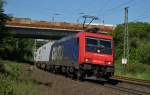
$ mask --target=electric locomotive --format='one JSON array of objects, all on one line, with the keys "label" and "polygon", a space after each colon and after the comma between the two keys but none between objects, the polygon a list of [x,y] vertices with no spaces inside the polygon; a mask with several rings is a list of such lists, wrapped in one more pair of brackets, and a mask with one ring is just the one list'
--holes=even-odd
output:
[{"label": "electric locomotive", "polygon": [[113,38],[114,37],[103,34],[86,32],[78,32],[80,33],[66,37],[63,38],[57,41],[52,44],[49,56],[49,61],[45,66],[46,69],[55,72],[60,72],[65,74],[66,75],[71,75],[80,79],[84,79],[89,77],[93,77],[97,79],[102,78],[108,79],[109,77],[113,76],[114,72],[114,53],[115,55],[114,49],[114,45]]}]

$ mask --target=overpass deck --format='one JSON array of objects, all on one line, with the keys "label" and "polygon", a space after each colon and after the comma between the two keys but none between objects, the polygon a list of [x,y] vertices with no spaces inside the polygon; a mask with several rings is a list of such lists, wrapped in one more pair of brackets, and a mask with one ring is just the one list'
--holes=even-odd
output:
[{"label": "overpass deck", "polygon": [[[75,24],[63,22],[51,22],[41,21],[37,21],[26,19],[13,19],[10,21],[8,21],[6,26],[11,30],[13,34],[14,34],[18,37],[24,37],[37,38],[54,39],[58,39],[64,36],[65,36],[76,33],[80,31],[83,31],[82,25],[80,24]],[[114,28],[113,26],[96,25],[90,25],[89,28],[99,28],[100,31],[106,32],[109,33],[107,32],[112,32]]]}]

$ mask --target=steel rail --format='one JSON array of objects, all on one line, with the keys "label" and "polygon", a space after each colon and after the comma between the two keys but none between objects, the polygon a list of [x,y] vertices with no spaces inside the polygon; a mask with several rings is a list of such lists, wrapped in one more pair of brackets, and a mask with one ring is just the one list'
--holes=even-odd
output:
[{"label": "steel rail", "polygon": [[141,91],[133,89],[131,89],[127,88],[114,85],[106,84],[103,86],[106,87],[110,88],[124,92],[129,94],[130,95],[130,94],[137,95],[150,95],[150,93],[148,92]]},{"label": "steel rail", "polygon": [[146,80],[142,80],[131,78],[120,76],[115,76],[111,78],[111,79],[120,81],[125,83],[129,83],[137,85],[146,86],[144,87],[149,87],[150,89],[150,81]]}]

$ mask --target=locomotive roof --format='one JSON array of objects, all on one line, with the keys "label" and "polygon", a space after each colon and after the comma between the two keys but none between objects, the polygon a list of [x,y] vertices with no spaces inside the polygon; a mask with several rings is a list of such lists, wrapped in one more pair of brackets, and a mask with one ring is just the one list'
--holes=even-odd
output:
[{"label": "locomotive roof", "polygon": [[87,36],[91,36],[96,37],[107,39],[112,39],[112,36],[111,36],[104,34],[96,33],[86,32],[82,31],[84,32],[79,32],[76,34],[71,35],[67,36],[64,37],[57,41],[55,42],[57,43],[65,41],[69,39],[78,37],[83,35]]}]

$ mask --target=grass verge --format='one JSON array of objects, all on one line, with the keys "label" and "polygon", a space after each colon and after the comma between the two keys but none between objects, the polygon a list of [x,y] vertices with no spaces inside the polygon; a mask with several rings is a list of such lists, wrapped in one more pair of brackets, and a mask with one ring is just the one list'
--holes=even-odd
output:
[{"label": "grass verge", "polygon": [[[23,67],[22,63],[7,61],[0,60],[0,95],[38,95],[38,94],[36,90],[36,86],[33,82],[30,77],[32,75],[28,75],[30,76],[24,80],[25,79],[21,79],[21,81],[19,78],[22,73]],[[26,77],[28,76],[27,74]]]},{"label": "grass verge", "polygon": [[115,75],[120,76],[125,76],[126,77],[139,79],[146,80],[150,80],[150,65],[137,63],[130,63],[125,65],[127,66],[123,66],[121,63],[121,61],[117,61],[115,65]]}]

